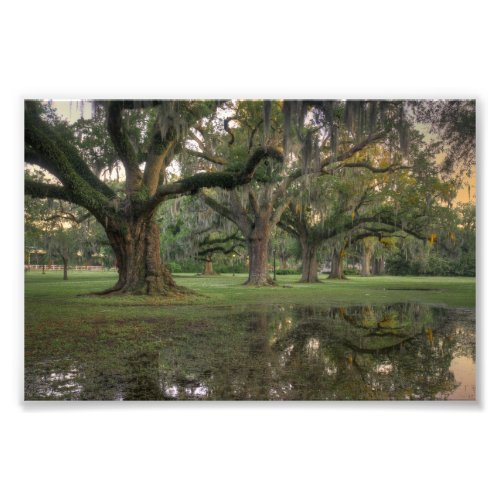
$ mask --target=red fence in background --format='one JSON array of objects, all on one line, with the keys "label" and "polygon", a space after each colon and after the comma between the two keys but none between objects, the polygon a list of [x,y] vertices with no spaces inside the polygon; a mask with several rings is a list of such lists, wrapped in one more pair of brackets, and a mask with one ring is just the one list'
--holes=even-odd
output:
[{"label": "red fence in background", "polygon": [[[107,268],[103,266],[68,266],[68,270],[85,271],[117,271],[116,267]],[[65,266],[59,265],[25,265],[25,271],[34,270],[43,270],[47,271],[58,270],[63,270]]]}]

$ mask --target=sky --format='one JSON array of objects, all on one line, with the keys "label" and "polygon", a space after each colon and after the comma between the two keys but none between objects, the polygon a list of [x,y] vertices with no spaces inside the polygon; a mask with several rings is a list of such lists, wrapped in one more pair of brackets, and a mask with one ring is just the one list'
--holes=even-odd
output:
[{"label": "sky", "polygon": [[73,100],[53,100],[52,105],[56,110],[58,115],[65,119],[70,123],[73,123],[79,119],[83,116],[86,119],[91,118],[92,114],[92,108],[91,103],[87,101]]}]

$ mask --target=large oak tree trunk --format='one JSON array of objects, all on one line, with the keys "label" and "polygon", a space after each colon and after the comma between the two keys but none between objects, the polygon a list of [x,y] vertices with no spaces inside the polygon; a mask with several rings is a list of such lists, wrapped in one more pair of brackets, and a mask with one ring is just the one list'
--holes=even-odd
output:
[{"label": "large oak tree trunk", "polygon": [[371,259],[372,253],[371,249],[363,245],[362,250],[362,268],[361,272],[362,276],[370,276],[371,274]]},{"label": "large oak tree trunk", "polygon": [[344,259],[341,251],[334,249],[332,253],[331,260],[331,270],[329,276],[328,274],[328,279],[346,279],[343,268],[344,263]]},{"label": "large oak tree trunk", "polygon": [[216,274],[213,269],[213,264],[211,255],[207,255],[204,260],[204,268],[202,274],[205,275],[212,275]]},{"label": "large oak tree trunk", "polygon": [[249,259],[249,276],[245,284],[248,285],[261,286],[273,284],[273,280],[268,273],[268,255],[269,233],[264,230],[259,231],[253,231],[252,235],[247,240]]},{"label": "large oak tree trunk", "polygon": [[309,283],[315,283],[319,282],[318,275],[318,267],[316,254],[317,252],[317,247],[311,244],[306,240],[301,240],[302,254],[302,274],[300,282]]},{"label": "large oak tree trunk", "polygon": [[167,295],[173,293],[178,293],[182,291],[175,283],[169,269],[162,263],[160,255],[160,247],[159,228],[153,220],[153,214],[135,219],[115,221],[108,224],[106,230],[107,235],[116,257],[119,276],[118,282],[110,289],[103,293],[130,293],[154,295]]}]

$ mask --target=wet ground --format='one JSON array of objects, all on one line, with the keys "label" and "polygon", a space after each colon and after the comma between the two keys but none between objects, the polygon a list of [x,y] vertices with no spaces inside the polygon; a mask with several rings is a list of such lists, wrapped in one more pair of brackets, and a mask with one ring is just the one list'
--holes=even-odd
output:
[{"label": "wet ground", "polygon": [[279,306],[229,307],[215,308],[207,319],[192,321],[186,319],[179,321],[153,320],[148,322],[148,333],[143,336],[107,336],[98,329],[80,339],[75,331],[78,342],[69,342],[55,333],[42,348],[37,339],[27,339],[25,374],[25,396],[27,400],[55,399],[68,400],[411,400],[457,399],[474,400],[476,396],[475,363],[475,310],[446,308],[410,303],[383,306],[329,307]]}]

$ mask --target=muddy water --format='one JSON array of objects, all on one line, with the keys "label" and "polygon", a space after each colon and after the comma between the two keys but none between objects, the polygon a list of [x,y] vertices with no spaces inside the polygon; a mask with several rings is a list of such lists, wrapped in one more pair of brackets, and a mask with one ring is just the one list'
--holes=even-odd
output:
[{"label": "muddy water", "polygon": [[388,306],[324,307],[284,306],[221,308],[208,321],[171,325],[156,324],[157,335],[154,344],[125,346],[118,352],[70,351],[61,359],[39,357],[26,365],[26,399],[175,400],[420,400],[447,399],[474,400],[476,396],[475,363],[475,315],[473,310],[442,308],[417,304],[393,304]]}]

